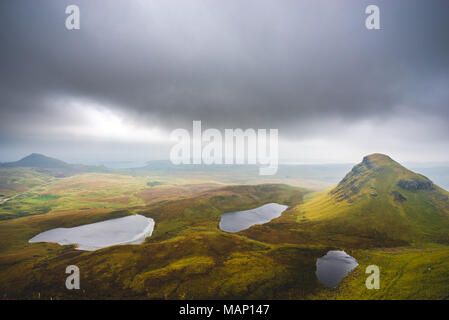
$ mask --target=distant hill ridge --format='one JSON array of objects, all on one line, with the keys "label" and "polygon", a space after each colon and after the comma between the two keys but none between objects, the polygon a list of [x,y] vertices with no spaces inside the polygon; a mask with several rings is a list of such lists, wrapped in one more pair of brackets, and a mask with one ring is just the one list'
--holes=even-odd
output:
[{"label": "distant hill ridge", "polygon": [[17,161],[13,162],[9,162],[0,164],[0,168],[15,168],[26,167],[33,168],[39,171],[50,175],[56,177],[65,177],[70,176],[76,174],[88,172],[111,172],[112,170],[107,168],[103,166],[92,166],[76,164],[69,164],[63,161],[53,158],[37,153],[33,153]]},{"label": "distant hill ridge", "polygon": [[63,161],[40,154],[36,153],[33,153],[19,160],[14,162],[10,162],[1,164],[2,167],[25,167],[46,168],[67,168],[71,166]]}]

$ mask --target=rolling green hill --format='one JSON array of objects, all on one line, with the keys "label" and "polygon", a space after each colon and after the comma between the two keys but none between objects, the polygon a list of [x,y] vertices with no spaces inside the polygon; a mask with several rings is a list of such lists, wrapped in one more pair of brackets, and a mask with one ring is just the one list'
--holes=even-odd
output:
[{"label": "rolling green hill", "polygon": [[386,155],[374,154],[364,158],[362,162],[354,167],[335,188],[312,197],[307,203],[296,208],[297,222],[306,226],[309,231],[318,233],[322,232],[375,239],[389,240],[406,243],[425,242],[449,243],[449,193],[434,184],[427,178],[405,168]]}]

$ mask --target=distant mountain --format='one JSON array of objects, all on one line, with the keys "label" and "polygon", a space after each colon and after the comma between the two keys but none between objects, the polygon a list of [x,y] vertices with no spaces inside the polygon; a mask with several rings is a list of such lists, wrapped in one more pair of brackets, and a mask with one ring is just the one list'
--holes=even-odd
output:
[{"label": "distant mountain", "polygon": [[25,167],[46,168],[69,168],[70,165],[60,160],[56,159],[37,153],[33,153],[17,161],[13,162],[5,163],[1,164],[2,167]]},{"label": "distant mountain", "polygon": [[346,235],[362,238],[397,241],[407,243],[425,241],[449,243],[449,193],[436,185],[428,178],[407,169],[384,154],[373,154],[364,158],[362,162],[355,166],[351,170],[336,187],[313,198],[298,208],[298,220],[307,230],[317,234],[321,233]]},{"label": "distant mountain", "polygon": [[56,177],[63,177],[70,176],[76,174],[88,172],[108,172],[113,171],[103,166],[93,166],[74,164],[69,164],[63,161],[40,154],[36,153],[33,153],[17,161],[13,162],[4,163],[0,164],[0,168],[15,168],[26,167],[33,168],[40,172]]}]

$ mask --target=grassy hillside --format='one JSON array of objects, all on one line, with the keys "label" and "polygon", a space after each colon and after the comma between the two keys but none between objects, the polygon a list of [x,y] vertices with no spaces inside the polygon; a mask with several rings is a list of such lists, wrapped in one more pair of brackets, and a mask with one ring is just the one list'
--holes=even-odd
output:
[{"label": "grassy hillside", "polygon": [[[331,289],[323,287],[316,293],[308,296],[309,299],[353,299],[376,300],[389,299],[398,300],[402,299],[411,300],[420,299],[449,300],[449,246],[427,244],[422,246],[412,247],[381,248],[366,250],[357,250],[351,251],[351,255],[357,259],[359,266],[344,279],[337,289]],[[365,271],[368,265],[377,265],[380,270],[380,290],[367,290],[365,282],[368,275]]]},{"label": "grassy hillside", "polygon": [[[90,173],[61,178],[54,178],[35,171],[31,168],[9,168],[4,170],[3,182],[9,189],[8,195],[0,200],[0,220],[12,219],[25,216],[44,214],[57,211],[80,211],[101,208],[112,210],[126,209],[137,206],[141,206],[162,200],[179,199],[191,196],[199,192],[218,188],[223,186],[215,184],[174,185],[169,182],[163,185],[148,186],[152,181],[149,177],[131,176],[120,174]],[[14,186],[20,190],[10,190]],[[0,169],[0,176],[3,170]],[[12,184],[13,180],[17,184]]]},{"label": "grassy hillside", "polygon": [[[258,186],[239,186],[205,191],[187,199],[163,200],[146,208],[136,207],[133,211],[109,213],[105,209],[90,210],[86,212],[57,212],[0,222],[0,271],[1,295],[6,297],[35,298],[192,298],[297,298],[313,293],[317,286],[317,281],[314,275],[316,257],[323,255],[329,249],[321,246],[304,247],[300,246],[278,246],[251,240],[240,235],[224,233],[217,228],[221,213],[229,210],[248,209],[272,201],[294,205],[302,201],[305,190],[282,185],[262,185]],[[109,214],[113,217],[133,213],[140,213],[154,218],[156,222],[154,233],[142,246],[117,246],[93,252],[75,251],[72,246],[61,246],[43,243],[30,244],[26,241],[34,235],[55,226],[72,226],[105,219]],[[82,271],[83,292],[70,292],[64,288],[65,268],[69,264],[77,264]]]},{"label": "grassy hillside", "polygon": [[[131,299],[195,299],[199,298],[288,299],[448,299],[449,267],[449,225],[448,194],[425,177],[411,172],[385,155],[376,154],[367,157],[352,169],[335,188],[315,193],[302,188],[279,184],[221,186],[217,183],[181,184],[181,178],[171,181],[166,177],[116,174],[85,174],[51,180],[49,184],[39,185],[0,206],[0,215],[12,215],[9,220],[0,221],[0,296],[7,298],[29,298],[38,299],[61,298],[87,299],[98,298]],[[116,246],[92,252],[78,251],[73,247],[47,243],[28,243],[28,239],[43,231],[58,227],[71,227],[123,216],[140,213],[156,221],[154,233],[141,245]],[[281,216],[267,223],[233,234],[219,231],[220,215],[225,212],[254,208],[270,202],[275,202],[290,206]],[[316,259],[332,249],[342,249],[356,258],[360,265],[335,289],[327,289],[316,280]],[[65,267],[71,263],[80,267],[82,291],[65,290]],[[364,269],[373,263],[381,268],[381,290],[366,290]],[[36,212],[43,205],[51,209],[46,212]],[[20,211],[33,215],[20,217]]]},{"label": "grassy hillside", "polygon": [[[101,208],[106,208],[110,210],[117,209],[122,209],[137,205],[143,205],[144,201],[134,194],[145,189],[146,179],[120,175],[106,174],[84,174],[63,178],[49,178],[49,182],[33,185],[25,192],[14,193],[9,196],[7,201],[0,202],[0,220],[12,219],[25,216],[45,214],[56,211],[80,211]],[[7,170],[26,170],[26,172],[33,169],[26,168],[14,169]]]},{"label": "grassy hillside", "polygon": [[313,197],[303,205],[295,208],[297,222],[311,232],[318,233],[339,234],[364,238],[396,241],[410,244],[422,242],[428,242],[449,243],[449,193],[435,185],[426,177],[412,172],[403,167],[385,155],[376,154],[364,158],[363,162],[353,168],[337,186],[329,191],[323,192]]},{"label": "grassy hillside", "polygon": [[[14,195],[20,193],[24,192],[34,187],[45,184],[51,181],[52,177],[44,173],[35,170],[31,168],[0,168],[0,198],[4,199]],[[0,203],[3,201],[0,199]]]}]

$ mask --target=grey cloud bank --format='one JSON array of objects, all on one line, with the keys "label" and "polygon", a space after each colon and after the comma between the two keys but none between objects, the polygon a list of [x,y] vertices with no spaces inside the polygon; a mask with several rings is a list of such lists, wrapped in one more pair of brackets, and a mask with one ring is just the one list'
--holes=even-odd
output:
[{"label": "grey cloud bank", "polygon": [[[1,70],[0,75],[0,160],[13,160],[30,152],[46,152],[67,160],[169,158],[169,144],[164,137],[178,127],[189,128],[193,120],[201,120],[205,126],[217,128],[279,128],[281,158],[311,161],[357,161],[364,153],[383,152],[406,161],[449,161],[449,24],[447,1],[358,1],[352,0],[330,1],[256,0],[242,1],[199,0],[187,1],[6,1],[0,3]],[[364,10],[368,4],[377,4],[381,11],[381,30],[366,30]],[[65,30],[65,7],[76,3],[81,11],[81,30]]]}]

